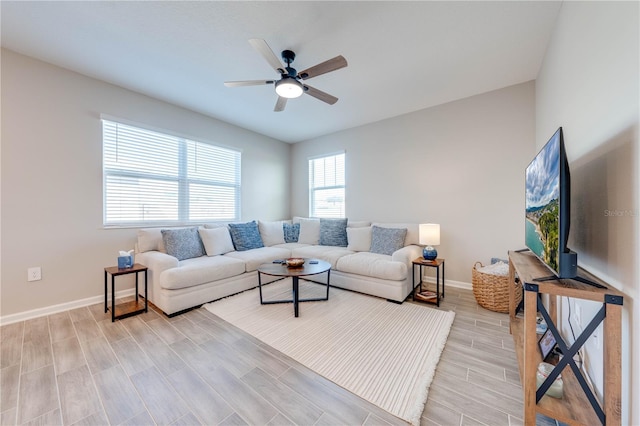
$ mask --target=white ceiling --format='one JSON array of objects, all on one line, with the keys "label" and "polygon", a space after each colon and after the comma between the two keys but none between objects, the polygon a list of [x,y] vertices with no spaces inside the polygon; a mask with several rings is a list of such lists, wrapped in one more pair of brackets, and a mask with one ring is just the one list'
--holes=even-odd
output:
[{"label": "white ceiling", "polygon": [[[1,42],[5,48],[124,87],[287,142],[296,142],[535,79],[552,32],[562,2],[533,1],[491,2],[476,1],[414,2],[378,1],[332,2],[152,1],[130,2],[26,2],[1,1]],[[340,98],[332,107],[307,95],[289,101],[285,112],[273,113],[276,97],[273,86],[229,88],[222,84],[228,80],[276,79],[278,75],[248,43],[249,38],[264,38],[279,57],[281,50],[290,49],[296,52],[295,68],[301,70],[340,54],[348,60],[349,67],[309,80],[310,85]]]}]

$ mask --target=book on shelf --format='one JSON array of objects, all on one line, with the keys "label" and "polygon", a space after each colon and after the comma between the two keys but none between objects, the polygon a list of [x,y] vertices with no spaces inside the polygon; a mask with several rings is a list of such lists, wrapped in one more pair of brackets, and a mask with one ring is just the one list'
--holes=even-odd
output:
[{"label": "book on shelf", "polygon": [[420,300],[435,300],[437,299],[437,295],[435,292],[431,291],[424,291],[420,292],[416,290],[415,297]]}]

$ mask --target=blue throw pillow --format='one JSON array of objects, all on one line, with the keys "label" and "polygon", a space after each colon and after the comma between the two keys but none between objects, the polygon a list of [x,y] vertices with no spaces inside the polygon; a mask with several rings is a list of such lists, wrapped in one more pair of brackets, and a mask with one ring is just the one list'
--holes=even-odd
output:
[{"label": "blue throw pillow", "polygon": [[320,218],[320,236],[319,243],[320,245],[331,246],[347,247],[348,243],[346,230],[347,226],[347,219],[324,219]]},{"label": "blue throw pillow", "polygon": [[231,237],[236,251],[244,251],[252,249],[264,247],[263,241],[259,232],[258,225],[256,221],[246,223],[232,224],[228,224]]},{"label": "blue throw pillow", "polygon": [[391,255],[396,251],[403,247],[407,231],[407,228],[387,228],[379,227],[374,225],[372,228],[371,252],[380,254]]},{"label": "blue throw pillow", "polygon": [[283,223],[283,227],[284,237],[285,243],[293,243],[298,242],[300,230],[300,223],[293,224]]},{"label": "blue throw pillow", "polygon": [[197,227],[191,227],[193,228],[169,229],[162,229],[161,232],[164,245],[168,254],[180,260],[204,256],[205,254],[204,248]]}]

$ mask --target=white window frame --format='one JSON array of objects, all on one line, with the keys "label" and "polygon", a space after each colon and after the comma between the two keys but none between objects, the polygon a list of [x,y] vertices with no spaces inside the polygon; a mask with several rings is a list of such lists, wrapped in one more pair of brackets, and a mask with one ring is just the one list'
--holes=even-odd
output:
[{"label": "white window frame", "polygon": [[[309,180],[309,216],[321,218],[342,218],[346,217],[346,151],[341,151],[325,155],[312,157],[308,158]],[[340,211],[325,210],[316,204],[317,197],[316,193],[322,191],[337,191],[342,193],[342,201]],[[342,166],[332,167],[328,167],[326,161],[333,161],[338,160],[342,162]],[[317,167],[325,167],[322,171],[322,177],[316,181],[317,171]],[[331,176],[331,171],[335,173]]]},{"label": "white window frame", "polygon": [[[151,226],[170,226],[200,224],[210,222],[231,222],[240,220],[241,180],[241,152],[236,149],[199,141],[160,129],[150,127],[102,115],[103,147],[103,228],[113,228]],[[172,193],[172,197],[159,195],[157,209],[161,210],[161,205],[171,198],[175,200],[177,207],[171,204],[169,218],[147,220],[125,210],[128,209],[134,212],[141,208],[141,201],[133,201],[120,208],[120,214],[112,209],[115,200],[119,200],[136,197],[136,191],[128,191],[126,187],[143,181],[159,192]],[[118,132],[113,137],[114,129],[126,129],[140,137],[146,145],[138,154],[142,165],[137,171],[131,163],[119,165],[111,150],[118,149]],[[225,208],[224,214],[218,213],[210,217],[211,213],[205,210],[197,210],[198,205],[194,202],[190,202],[190,195],[197,194],[201,200],[220,197],[221,203]],[[154,155],[153,138],[154,134],[171,144],[171,148],[177,155]],[[150,170],[149,166],[164,156],[167,166],[162,172],[163,162],[158,162],[158,171]],[[215,178],[223,173],[212,172],[213,168],[208,167],[202,171],[202,165],[221,167],[225,173],[224,178]],[[219,158],[211,157],[212,152],[225,159],[218,163]],[[205,158],[211,162],[202,161],[202,157],[207,151],[210,155]],[[199,193],[196,185],[201,188]],[[165,189],[171,186],[171,190]],[[203,206],[202,200],[199,205]]]}]

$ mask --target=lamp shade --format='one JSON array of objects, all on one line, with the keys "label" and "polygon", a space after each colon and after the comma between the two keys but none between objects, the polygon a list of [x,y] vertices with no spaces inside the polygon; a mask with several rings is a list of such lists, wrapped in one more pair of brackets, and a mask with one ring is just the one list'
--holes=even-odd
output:
[{"label": "lamp shade", "polygon": [[275,85],[275,90],[278,95],[285,98],[296,98],[302,95],[304,90],[301,83],[295,79],[290,77],[285,77],[279,81]]},{"label": "lamp shade", "polygon": [[440,244],[440,224],[432,224],[419,224],[419,241],[421,245],[431,246]]}]

